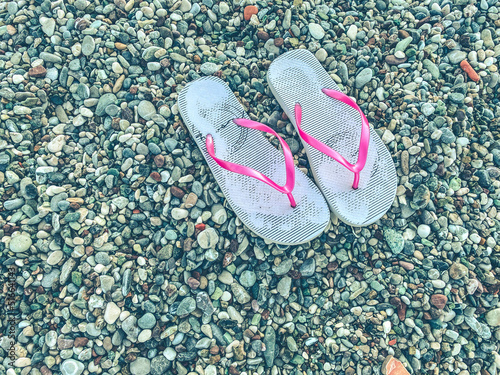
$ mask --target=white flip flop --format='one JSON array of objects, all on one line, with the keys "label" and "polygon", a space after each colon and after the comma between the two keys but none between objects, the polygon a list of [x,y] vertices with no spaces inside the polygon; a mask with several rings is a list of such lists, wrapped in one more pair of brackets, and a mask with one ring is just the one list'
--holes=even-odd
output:
[{"label": "white flip flop", "polygon": [[[250,120],[244,109],[226,83],[216,77],[204,77],[190,83],[181,91],[178,101],[179,110],[183,120],[204,156],[215,178],[232,209],[244,224],[260,237],[279,244],[292,245],[308,242],[321,234],[329,222],[330,214],[324,198],[316,185],[293,164],[293,157],[287,144],[279,135],[266,125]],[[283,153],[276,149],[263,135],[262,131],[273,134],[280,141]]]},{"label": "white flip flop", "polygon": [[333,213],[342,221],[353,226],[364,226],[374,223],[388,211],[394,201],[397,185],[397,176],[395,167],[390,153],[355,102],[343,93],[312,53],[303,49],[297,49],[284,54],[272,62],[268,71],[267,80],[272,92],[297,130],[304,146],[317,184],[323,193]]}]

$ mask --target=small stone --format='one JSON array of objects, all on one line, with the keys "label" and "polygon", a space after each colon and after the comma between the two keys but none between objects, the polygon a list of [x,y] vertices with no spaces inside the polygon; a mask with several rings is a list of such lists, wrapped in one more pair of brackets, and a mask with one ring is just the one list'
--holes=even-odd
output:
[{"label": "small stone", "polygon": [[413,199],[411,203],[414,209],[421,209],[426,207],[430,200],[430,192],[427,186],[423,185],[419,185],[415,191],[414,194]]},{"label": "small stone", "polygon": [[219,240],[219,237],[215,229],[211,228],[207,228],[201,232],[200,233],[197,238],[197,241],[201,248],[206,249],[208,249],[216,246]]},{"label": "small stone", "polygon": [[346,33],[347,37],[353,41],[356,40],[357,32],[358,34],[358,29],[356,25],[354,24],[352,24],[349,28]]},{"label": "small stone", "polygon": [[387,64],[392,65],[398,65],[403,63],[407,61],[407,59],[405,55],[403,53],[403,57],[399,57],[395,55],[390,55],[386,56],[385,61]]},{"label": "small stone", "polygon": [[104,317],[105,321],[109,324],[113,324],[118,318],[121,312],[121,309],[113,302],[108,302],[104,313]]},{"label": "small stone", "polygon": [[54,19],[41,16],[39,21],[43,32],[48,36],[50,37],[54,35],[56,23]]},{"label": "small stone", "polygon": [[271,326],[267,326],[264,337],[263,342],[266,347],[266,349],[264,352],[264,356],[267,367],[270,368],[272,367],[274,362],[276,350],[276,334],[274,330]]},{"label": "small stone", "polygon": [[239,280],[242,286],[248,288],[250,288],[255,284],[256,280],[256,276],[255,272],[248,270],[246,270],[242,272],[242,273]]},{"label": "small stone", "polygon": [[152,116],[156,114],[156,108],[150,101],[144,100],[139,103],[137,110],[139,115],[140,116],[146,120],[150,120]]},{"label": "small stone", "polygon": [[58,250],[51,252],[47,260],[47,264],[53,266],[59,263],[63,257],[64,253],[62,251]]},{"label": "small stone", "polygon": [[252,16],[253,15],[258,13],[258,9],[256,6],[252,5],[247,5],[244,9],[244,19],[247,21],[249,21]]},{"label": "small stone", "polygon": [[404,53],[405,52],[400,51],[396,51],[394,55],[397,59],[404,60],[406,56]]},{"label": "small stone", "polygon": [[397,43],[396,47],[395,48],[395,52],[402,51],[400,52],[404,52],[410,44],[411,43],[413,38],[410,36],[406,38]]},{"label": "small stone", "polygon": [[465,59],[466,59],[467,55],[468,54],[464,51],[459,50],[455,50],[451,52],[447,55],[447,56],[451,64],[458,64]]},{"label": "small stone", "polygon": [[398,254],[401,253],[404,247],[404,241],[403,237],[400,232],[397,231],[393,229],[386,229],[384,232],[384,236],[390,249],[391,249],[394,254]]},{"label": "small stone", "polygon": [[500,308],[496,308],[486,313],[485,317],[486,321],[490,326],[495,327],[500,326]]},{"label": "small stone", "polygon": [[95,49],[95,42],[93,38],[89,35],[86,35],[83,39],[81,47],[82,48],[82,52],[85,56],[89,56],[93,54]]},{"label": "small stone", "polygon": [[458,280],[463,278],[466,276],[468,276],[469,272],[468,268],[464,265],[460,263],[454,262],[450,267],[448,271],[451,278],[455,280]]},{"label": "small stone", "polygon": [[448,300],[448,299],[445,295],[441,294],[433,294],[430,299],[430,303],[440,310],[444,308]]},{"label": "small stone", "polygon": [[32,68],[28,71],[28,75],[31,77],[38,78],[42,78],[46,76],[47,72],[46,68],[41,65],[39,65],[33,68]]},{"label": "small stone", "polygon": [[65,145],[66,143],[65,136],[63,135],[57,135],[47,146],[47,148],[50,152],[55,153],[60,152]]},{"label": "small stone", "polygon": [[208,75],[212,75],[218,71],[219,70],[219,66],[214,63],[210,62],[205,62],[207,63],[202,64],[200,68],[200,70],[203,74]]},{"label": "small stone", "polygon": [[372,78],[373,76],[373,72],[371,68],[365,68],[357,75],[355,80],[356,88],[359,89],[363,88]]},{"label": "small stone", "polygon": [[304,277],[310,277],[314,275],[316,270],[316,263],[314,258],[307,258],[302,265],[299,270],[303,278]]},{"label": "small stone", "polygon": [[164,374],[168,373],[168,370],[171,366],[170,360],[164,355],[158,355],[158,356],[152,359],[151,362],[151,375],[164,375]]},{"label": "small stone", "polygon": [[257,32],[257,35],[258,39],[263,40],[265,43],[268,39],[269,40],[270,37],[268,33],[264,31],[261,30]]},{"label": "small stone", "polygon": [[9,245],[10,250],[14,252],[15,253],[19,253],[27,251],[31,246],[32,245],[32,241],[28,234],[22,234],[12,238]]},{"label": "small stone", "polygon": [[149,359],[144,357],[138,357],[136,360],[131,363],[130,364],[130,373],[133,375],[146,375],[150,373],[151,369],[151,363]]},{"label": "small stone", "polygon": [[117,100],[117,98],[115,94],[111,93],[106,93],[100,97],[96,108],[95,113],[98,116],[103,116],[107,107],[112,104],[116,104]]},{"label": "small stone", "polygon": [[278,293],[284,298],[288,298],[290,293],[291,283],[292,279],[290,277],[286,276],[285,276],[278,282],[277,289]]},{"label": "small stone", "polygon": [[431,230],[429,226],[424,224],[418,226],[417,231],[418,235],[422,238],[427,238],[429,235]]},{"label": "small stone", "polygon": [[146,313],[139,319],[138,320],[138,326],[143,329],[152,329],[156,324],[156,320],[155,316],[151,313]]},{"label": "small stone", "polygon": [[237,283],[232,283],[231,285],[231,289],[238,303],[243,304],[250,302],[251,298],[249,294],[247,292],[242,286]]},{"label": "small stone", "polygon": [[325,49],[321,48],[315,53],[315,57],[321,62],[324,62],[328,56],[328,54]]},{"label": "small stone", "polygon": [[73,359],[66,359],[61,363],[60,368],[62,375],[79,375],[84,371],[85,367],[82,363]]},{"label": "small stone", "polygon": [[427,69],[434,79],[439,79],[440,75],[440,73],[439,69],[436,65],[436,64],[431,61],[427,59],[426,58],[423,62],[423,67]]},{"label": "small stone", "polygon": [[196,302],[194,298],[190,297],[187,297],[182,300],[177,309],[177,315],[180,316],[188,315],[196,309]]},{"label": "small stone", "polygon": [[320,40],[325,36],[325,32],[322,26],[318,24],[314,23],[309,23],[308,27],[309,29],[309,31],[312,37],[318,40]]},{"label": "small stone", "polygon": [[212,215],[211,219],[215,222],[214,223],[221,225],[224,224],[227,220],[227,213],[224,207],[220,204],[215,204],[217,205],[212,206],[211,213],[212,211]]},{"label": "small stone", "polygon": [[224,15],[230,11],[229,5],[225,2],[220,2],[219,5],[219,10],[220,14]]}]

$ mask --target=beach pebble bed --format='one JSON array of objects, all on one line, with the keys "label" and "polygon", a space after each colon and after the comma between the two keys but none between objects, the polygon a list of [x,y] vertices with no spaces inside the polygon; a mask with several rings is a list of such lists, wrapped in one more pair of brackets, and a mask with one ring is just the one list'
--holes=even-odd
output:
[{"label": "beach pebble bed", "polygon": [[[391,354],[404,363],[411,374],[496,375],[500,369],[500,231],[500,162],[499,101],[500,7],[496,0],[251,1],[247,0],[17,0],[0,2],[0,264],[3,281],[0,300],[4,313],[11,283],[15,296],[11,311],[0,315],[0,374],[16,375],[159,374],[193,375],[284,374],[379,375],[384,358]],[[302,246],[271,245],[253,234],[234,215],[180,117],[176,102],[179,93],[189,81],[214,74],[228,83],[252,119],[268,124],[290,144],[297,165],[311,177],[306,154],[293,128],[267,86],[265,73],[274,58],[297,47],[310,50],[340,87],[357,102],[392,154],[399,180],[395,204],[377,224],[355,229],[333,218],[322,236]],[[10,358],[12,340],[15,359]]]}]

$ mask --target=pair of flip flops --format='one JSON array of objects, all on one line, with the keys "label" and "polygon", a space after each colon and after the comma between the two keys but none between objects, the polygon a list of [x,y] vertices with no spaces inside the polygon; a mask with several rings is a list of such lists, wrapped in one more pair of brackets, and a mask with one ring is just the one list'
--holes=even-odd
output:
[{"label": "pair of flip flops", "polygon": [[[204,77],[190,83],[179,94],[178,107],[183,120],[204,156],[215,178],[231,207],[245,225],[262,238],[276,243],[290,245],[308,242],[322,233],[330,220],[329,208],[339,219],[352,226],[366,226],[380,219],[392,205],[397,188],[397,175],[391,155],[356,103],[342,92],[312,53],[299,48],[275,59],[268,69],[267,79],[270,89],[293,124],[305,148],[316,184],[295,166],[293,156],[286,142],[270,127],[251,120],[228,86],[217,77]],[[278,151],[264,136],[262,132],[270,133],[279,140],[283,152]]]}]

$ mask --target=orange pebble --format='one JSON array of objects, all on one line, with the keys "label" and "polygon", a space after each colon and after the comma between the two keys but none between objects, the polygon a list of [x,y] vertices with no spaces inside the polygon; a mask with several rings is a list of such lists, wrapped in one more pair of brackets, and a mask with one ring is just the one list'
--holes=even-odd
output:
[{"label": "orange pebble", "polygon": [[409,375],[409,373],[403,364],[392,356],[388,356],[384,362],[382,366],[382,373],[385,375]]},{"label": "orange pebble", "polygon": [[479,75],[476,72],[470,64],[469,64],[467,60],[463,60],[460,64],[461,68],[466,72],[470,79],[474,80],[472,81],[478,82],[480,79]]},{"label": "orange pebble", "polygon": [[393,339],[391,340],[387,343],[391,346],[395,345],[397,341],[396,339]]},{"label": "orange pebble", "polygon": [[258,9],[256,6],[252,5],[249,5],[245,7],[244,12],[244,19],[247,21],[249,21],[252,15],[258,13]]}]

